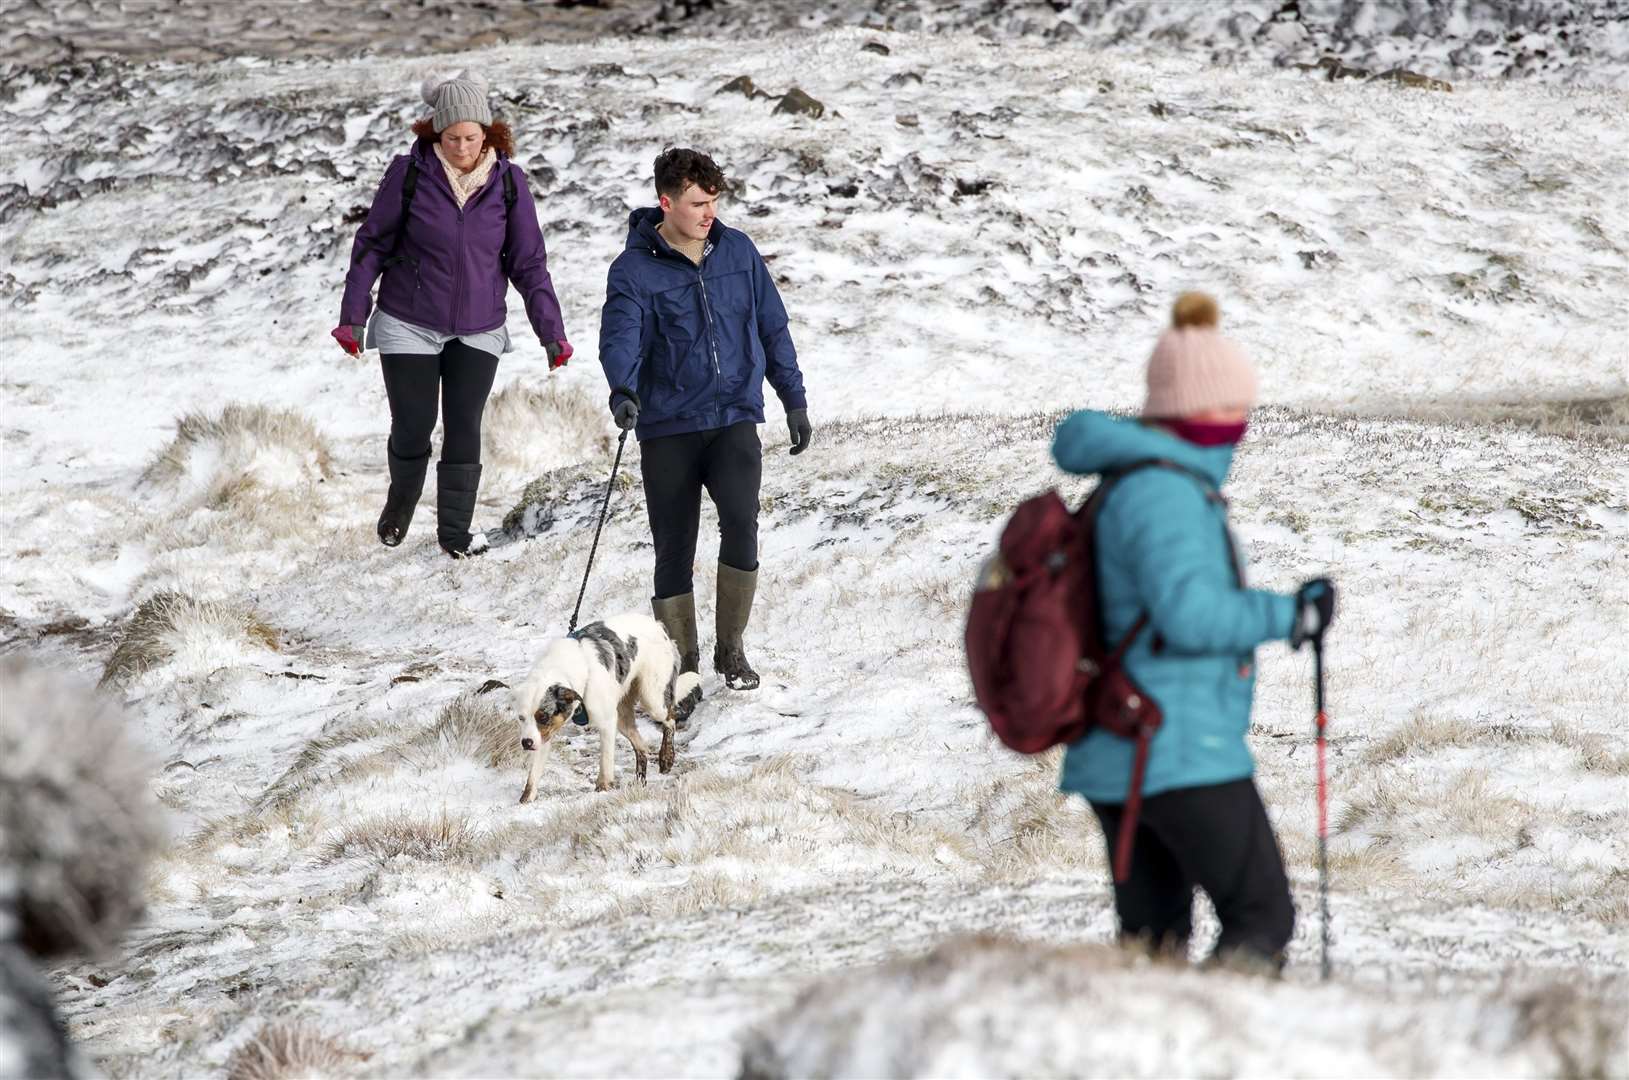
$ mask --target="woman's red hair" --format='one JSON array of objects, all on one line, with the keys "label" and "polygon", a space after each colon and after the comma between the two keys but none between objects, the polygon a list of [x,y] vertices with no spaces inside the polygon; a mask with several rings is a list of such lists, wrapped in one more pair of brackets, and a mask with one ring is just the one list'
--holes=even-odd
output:
[{"label": "woman's red hair", "polygon": [[[494,148],[503,156],[512,158],[514,154],[512,131],[506,123],[495,120],[492,124],[482,125],[485,145]],[[431,118],[427,117],[414,123],[411,130],[419,139],[435,142],[439,139]]]}]

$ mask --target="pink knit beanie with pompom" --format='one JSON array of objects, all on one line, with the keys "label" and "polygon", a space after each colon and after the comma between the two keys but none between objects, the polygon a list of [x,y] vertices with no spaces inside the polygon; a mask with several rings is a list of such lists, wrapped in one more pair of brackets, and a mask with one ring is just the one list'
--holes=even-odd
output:
[{"label": "pink knit beanie with pompom", "polygon": [[1215,300],[1205,293],[1191,292],[1180,295],[1173,306],[1171,327],[1160,336],[1149,361],[1146,374],[1147,396],[1141,413],[1144,418],[1175,419],[1217,410],[1250,409],[1257,399],[1257,380],[1253,367],[1240,348],[1218,332],[1219,309]]}]

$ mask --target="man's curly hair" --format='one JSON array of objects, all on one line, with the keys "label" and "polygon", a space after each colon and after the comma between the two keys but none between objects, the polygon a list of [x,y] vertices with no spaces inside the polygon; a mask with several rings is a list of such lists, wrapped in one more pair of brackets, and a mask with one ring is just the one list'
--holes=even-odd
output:
[{"label": "man's curly hair", "polygon": [[658,196],[664,195],[677,199],[688,184],[692,184],[711,195],[715,195],[727,188],[727,181],[723,172],[710,156],[694,149],[669,147],[655,159],[654,176],[655,188]]}]

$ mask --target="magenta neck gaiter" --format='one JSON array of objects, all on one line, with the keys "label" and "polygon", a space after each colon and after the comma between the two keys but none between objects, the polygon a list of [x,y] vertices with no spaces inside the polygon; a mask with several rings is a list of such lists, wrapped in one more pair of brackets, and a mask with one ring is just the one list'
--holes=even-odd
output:
[{"label": "magenta neck gaiter", "polygon": [[1232,423],[1208,423],[1185,420],[1172,420],[1164,422],[1171,431],[1186,441],[1201,447],[1211,447],[1237,444],[1242,440],[1247,429],[1247,421]]}]

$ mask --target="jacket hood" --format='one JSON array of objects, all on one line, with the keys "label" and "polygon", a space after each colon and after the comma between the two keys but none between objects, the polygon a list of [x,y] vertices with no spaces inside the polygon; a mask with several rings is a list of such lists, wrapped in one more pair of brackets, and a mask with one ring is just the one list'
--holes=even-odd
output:
[{"label": "jacket hood", "polygon": [[625,249],[650,248],[662,242],[657,231],[657,227],[663,219],[663,212],[657,207],[643,207],[634,209],[630,214],[628,221],[628,233]]},{"label": "jacket hood", "polygon": [[1105,413],[1087,410],[1076,413],[1059,426],[1054,438],[1053,453],[1059,465],[1071,472],[1088,475],[1112,471],[1149,458],[1167,459],[1204,475],[1217,487],[1221,487],[1229,471],[1235,448],[1231,446],[1199,447],[1159,427],[1146,424],[1134,418],[1117,417]]},{"label": "jacket hood", "polygon": [[[660,207],[638,207],[629,214],[626,249],[652,249],[672,251],[671,246],[659,235],[658,226],[663,222],[664,214]],[[717,246],[727,227],[716,217],[709,234],[709,242]]]}]

